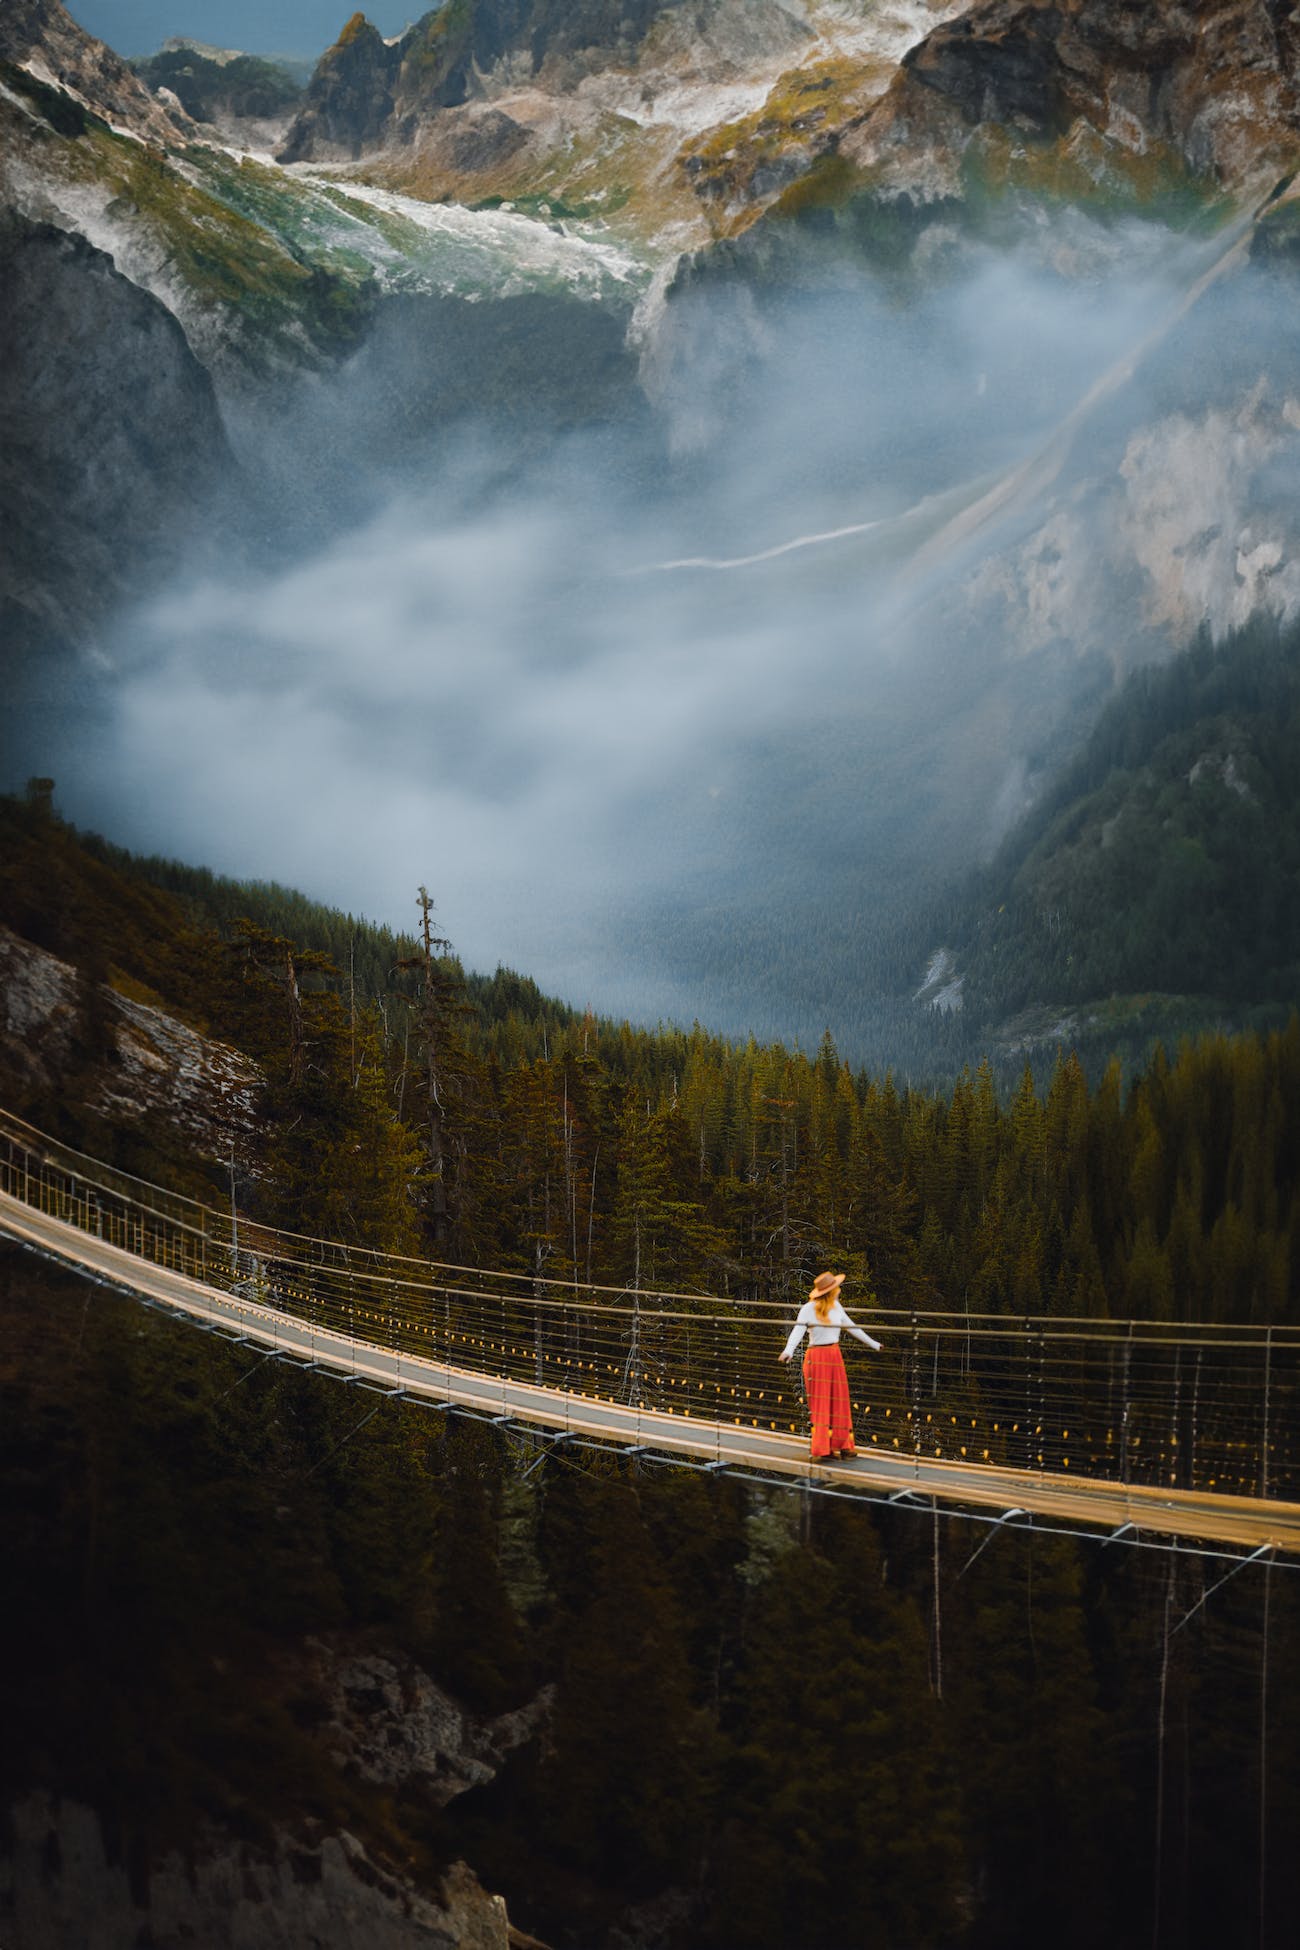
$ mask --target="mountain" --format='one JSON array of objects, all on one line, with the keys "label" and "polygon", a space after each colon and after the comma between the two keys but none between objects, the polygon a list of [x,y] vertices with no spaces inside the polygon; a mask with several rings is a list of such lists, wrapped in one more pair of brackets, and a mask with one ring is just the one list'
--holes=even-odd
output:
[{"label": "mountain", "polygon": [[[710,0],[683,10],[682,0],[582,0],[575,5],[558,0],[449,0],[390,43],[357,12],[316,69],[303,110],[281,153],[283,160],[299,160],[419,142],[443,110],[532,89],[553,97],[571,97],[586,83],[611,71],[646,76],[641,89],[648,95],[653,76],[663,85],[663,66],[687,58],[694,64],[712,58],[731,76],[813,40],[812,31],[782,0]],[[485,152],[480,163],[464,155],[461,166],[471,171],[495,160]],[[523,127],[512,122],[521,145],[529,139]],[[463,153],[471,124],[461,121]]]},{"label": "mountain", "polygon": [[9,0],[0,18],[0,62],[21,70],[37,82],[55,88],[100,119],[144,139],[167,145],[185,130],[185,119],[165,110],[142,85],[128,64],[102,43],[85,33],[72,19],[58,0]]},{"label": "mountain", "polygon": [[[903,51],[959,6],[955,0],[861,0],[847,5],[811,0],[641,0],[593,0],[575,7],[544,0],[457,0],[427,15],[390,44],[356,14],[321,62],[281,153],[283,160],[361,160],[367,175],[427,197],[501,198],[517,205],[602,215],[623,231],[674,249],[742,226],[839,139],[840,132],[881,96]],[[719,166],[742,152],[751,159],[728,173]]]},{"label": "mountain", "polygon": [[1131,203],[1265,187],[1295,169],[1300,147],[1294,27],[1263,0],[1215,0],[1194,9],[1166,0],[1135,9],[1119,0],[983,0],[979,5],[831,5],[721,0],[685,8],[673,0],[557,8],[538,0],[454,0],[388,43],[357,13],[322,60],[280,155],[286,160],[364,159],[367,170],[424,195],[541,197],[570,208],[593,206],[638,226],[737,235],[766,210],[827,204],[864,191],[928,204],[1022,191]]},{"label": "mountain", "polygon": [[[165,106],[124,62],[78,27],[56,0],[25,0],[0,18],[0,160],[3,176],[1,337],[8,354],[0,386],[4,436],[0,507],[11,542],[0,569],[6,647],[34,684],[40,712],[58,711],[76,670],[103,670],[103,626],[130,600],[216,548],[242,552],[250,532],[281,530],[285,505],[306,474],[320,491],[358,481],[355,453],[339,469],[336,424],[321,430],[319,379],[337,376],[372,334],[365,412],[337,403],[385,456],[394,422],[409,441],[430,409],[443,425],[492,394],[505,320],[483,333],[482,295],[530,306],[528,383],[543,415],[562,392],[561,413],[580,418],[605,400],[599,376],[615,365],[624,384],[632,361],[617,348],[644,274],[623,252],[514,217],[435,221],[400,198],[348,196],[223,147],[220,128]],[[428,409],[408,387],[407,348],[412,330],[443,342]],[[276,523],[244,520],[253,481],[278,503]],[[201,93],[195,113],[223,115],[234,98]],[[571,372],[568,353],[585,336],[591,352],[580,374]],[[519,351],[505,353],[505,385],[517,385]],[[306,523],[318,531],[322,513],[309,494]],[[238,60],[213,68],[238,79]]]},{"label": "mountain", "polygon": [[1300,33],[1290,13],[1263,0],[1214,0],[1192,7],[1165,0],[1138,7],[1115,0],[986,0],[942,25],[906,55],[885,98],[843,145],[842,155],[868,177],[927,200],[980,183],[1051,187],[1068,194],[1107,192],[1148,197],[1163,181],[1198,180],[1239,189],[1292,174],[1300,157],[1300,96],[1296,93]]},{"label": "mountain", "polygon": [[1214,644],[1208,634],[1174,661],[1135,672],[1106,706],[1080,750],[1010,833],[990,866],[947,906],[947,945],[934,953],[916,1001],[933,1012],[961,1012],[972,1048],[1050,1053],[1064,1047],[1141,1056],[1153,1041],[1256,1020],[1283,1020],[1300,998],[1300,920],[1292,893],[1300,867],[1300,631],[1261,621]]},{"label": "mountain", "polygon": [[[611,1009],[814,1041],[829,1022],[862,1059],[951,1060],[966,1030],[920,1022],[912,998],[937,938],[917,935],[938,891],[979,868],[1045,793],[1127,673],[1265,617],[1286,630],[1300,613],[1300,347],[1294,298],[1300,201],[1292,192],[1294,47],[1260,7],[1112,5],[736,4],[562,7],[455,0],[388,43],[358,14],[321,61],[278,163],[172,111],[47,0],[7,16],[0,135],[16,265],[57,260],[66,315],[106,307],[83,370],[36,330],[23,274],[6,282],[6,341],[20,347],[8,395],[6,616],[26,671],[8,727],[14,768],[86,777],[91,723],[134,737],[211,689],[240,720],[248,774],[234,791],[217,742],[170,789],[240,810],[270,777],[318,775],[296,742],[336,714],[397,740],[415,797],[452,778],[466,832],[493,834],[505,812],[472,796],[508,780],[520,833],[452,892],[480,922],[480,954],[530,962],[549,988]],[[391,634],[365,668],[331,633],[350,605],[312,599],[353,579]],[[379,818],[397,774],[384,765],[356,801]],[[390,655],[407,683],[400,727],[379,672]],[[136,329],[171,349],[144,380]],[[492,569],[456,582],[440,551]],[[132,758],[151,778],[171,763],[165,749]]]},{"label": "mountain", "polygon": [[191,56],[221,66],[228,66],[238,61],[251,59],[264,62],[288,75],[300,90],[310,78],[316,64],[315,60],[299,53],[279,52],[250,56],[242,49],[224,48],[187,36],[169,36],[162,41],[153,56],[142,56],[131,63],[138,71],[147,61],[169,56]]},{"label": "mountain", "polygon": [[95,646],[104,617],[133,589],[166,575],[202,524],[213,497],[233,488],[237,472],[223,428],[211,378],[193,354],[174,316],[118,272],[111,257],[74,233],[9,212],[0,217],[0,429],[0,504],[6,511],[5,573],[0,588],[0,626],[13,663],[39,663],[36,653]]},{"label": "mountain", "polygon": [[322,57],[307,88],[305,104],[294,121],[279,152],[279,160],[289,162],[341,155],[355,157],[374,144],[392,113],[395,83],[401,66],[400,44],[390,44],[357,12],[344,27],[337,43]]},{"label": "mountain", "polygon": [[133,62],[134,70],[159,99],[176,101],[191,120],[219,128],[235,139],[243,138],[252,146],[260,139],[276,140],[303,94],[302,85],[283,64],[234,51],[202,49],[183,43],[164,46],[156,55]]}]

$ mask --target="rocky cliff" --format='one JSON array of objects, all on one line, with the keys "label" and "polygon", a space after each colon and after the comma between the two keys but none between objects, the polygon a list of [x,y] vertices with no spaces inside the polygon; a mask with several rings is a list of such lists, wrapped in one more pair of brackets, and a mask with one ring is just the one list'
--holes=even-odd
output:
[{"label": "rocky cliff", "polygon": [[239,1050],[198,1032],[123,983],[95,982],[66,962],[0,925],[0,1094],[11,1109],[59,1102],[121,1127],[144,1126],[170,1130],[200,1158],[225,1162],[234,1147],[241,1151],[257,1127],[262,1080],[256,1065]]},{"label": "rocky cliff", "polygon": [[[338,1950],[546,1950],[509,1922],[505,1901],[486,1890],[463,1860],[418,1881],[390,1863],[349,1828],[331,1832],[312,1819],[251,1841],[209,1821],[184,1852],[168,1852],[146,1864],[122,1861],[112,1843],[112,1824],[83,1802],[33,1791],[6,1809],[7,1843],[0,1843],[0,1929],[26,1950],[82,1950],[91,1937],[102,1950],[122,1950],[139,1943],[200,1942],[211,1950],[294,1950],[306,1943]],[[324,1717],[318,1739],[339,1775],[420,1797],[437,1809],[494,1780],[512,1752],[536,1736],[553,1708],[550,1688],[525,1708],[493,1718],[471,1715],[407,1657],[316,1639],[279,1675],[284,1685],[318,1687]]]},{"label": "rocky cliff", "polygon": [[158,301],[119,273],[110,257],[75,234],[11,213],[0,217],[0,502],[8,529],[0,582],[0,627],[11,650],[90,647],[113,605],[173,567],[192,540],[209,498],[235,475],[210,377],[192,353],[178,322]]},{"label": "rocky cliff", "polygon": [[972,172],[985,180],[1051,178],[1066,189],[1074,181],[1123,179],[1139,193],[1163,172],[1180,171],[1232,189],[1269,184],[1300,161],[1300,15],[1273,0],[985,0],[940,26],[907,54],[884,99],[844,144],[845,157],[882,177],[891,188],[929,197],[957,190]]},{"label": "rocky cliff", "polygon": [[784,194],[833,202],[860,188],[930,201],[1021,188],[1064,196],[1107,194],[1142,206],[1167,191],[1252,191],[1290,172],[1300,154],[1297,72],[1300,31],[1294,11],[1263,0],[980,0],[973,7],[920,0],[836,7],[813,0],[705,0],[705,4],[552,6],[545,0],[452,0],[389,45],[357,14],[322,63],[282,155],[291,160],[368,159],[394,182],[431,196],[545,196],[553,203],[607,208],[612,193],[641,223],[695,221],[717,235],[735,234]]},{"label": "rocky cliff", "polygon": [[[390,43],[357,12],[319,63],[303,108],[280,154],[287,161],[359,153],[394,139],[409,142],[430,117],[496,87],[525,84],[540,76],[559,93],[594,71],[613,66],[632,66],[654,24],[682,9],[683,0],[447,0]],[[694,30],[701,31],[727,0],[708,0],[690,9]],[[757,0],[756,13],[784,12],[773,0]]]},{"label": "rocky cliff", "polygon": [[349,19],[336,44],[324,53],[309,84],[305,99],[279,151],[281,161],[290,162],[324,157],[357,156],[378,143],[392,116],[395,85],[402,61],[401,43],[388,43],[359,12]]},{"label": "rocky cliff", "polygon": [[[587,0],[572,6],[555,0],[451,0],[390,45],[358,14],[323,58],[280,156],[287,161],[369,158],[384,180],[430,197],[539,199],[561,212],[600,211],[647,235],[668,222],[695,222],[706,235],[712,218],[680,161],[682,146],[741,113],[756,112],[784,71],[861,34],[877,10],[810,5],[794,0]],[[929,18],[925,0],[904,0],[872,34],[896,41],[895,57],[915,34],[914,17]],[[873,100],[889,74],[877,73]]]},{"label": "rocky cliff", "polygon": [[6,0],[0,15],[0,61],[23,69],[37,79],[55,85],[110,124],[165,145],[192,127],[178,105],[169,112],[143,85],[125,61],[104,44],[83,32],[58,0]]},{"label": "rocky cliff", "polygon": [[78,1802],[33,1794],[8,1810],[9,1851],[0,1857],[0,1916],[25,1950],[126,1950],[143,1943],[201,1942],[208,1950],[295,1950],[307,1944],[330,1950],[509,1950],[528,1940],[510,1929],[504,1901],[484,1890],[464,1863],[453,1864],[433,1892],[424,1892],[376,1862],[360,1839],[347,1830],[333,1835],[282,1835],[258,1848],[213,1828],[192,1860],[171,1853],[154,1867],[143,1890],[111,1850],[97,1812]]}]

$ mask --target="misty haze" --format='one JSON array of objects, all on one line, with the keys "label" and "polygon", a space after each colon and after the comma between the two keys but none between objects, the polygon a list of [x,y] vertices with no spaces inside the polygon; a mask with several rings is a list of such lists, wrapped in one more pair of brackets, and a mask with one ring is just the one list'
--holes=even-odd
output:
[{"label": "misty haze", "polygon": [[[1097,20],[1118,93],[1090,96],[1074,56],[1043,58],[1040,100],[1010,54],[1004,73],[958,4],[707,4],[557,11],[545,1],[437,12],[388,42],[357,16],[314,73],[182,41],[116,68],[50,0],[11,29],[7,500],[12,540],[5,613],[16,673],[5,731],[5,783],[52,775],[67,816],[134,848],[285,883],[401,929],[424,882],[468,966],[518,968],[576,1007],[815,1043],[829,1027],[850,1057],[884,1066],[954,1030],[954,1015],[1013,1048],[993,938],[1066,909],[1027,887],[1054,880],[1034,826],[1131,672],[1295,617],[1300,368],[1285,108],[1240,117],[1232,48],[1202,74],[1194,36],[1176,57]],[[1122,108],[1157,54],[1184,76],[1187,127]],[[1132,990],[1187,986],[1172,947],[1128,971]],[[50,62],[80,81],[72,110],[48,95]],[[1078,1001],[1079,964],[1065,950],[1055,995]]]},{"label": "misty haze", "polygon": [[[605,353],[605,412],[572,425],[581,382],[565,310],[540,311],[527,363],[505,382],[477,348],[474,317],[453,322],[475,377],[441,416],[446,307],[418,304],[337,374],[284,404],[266,445],[255,415],[232,410],[239,488],[207,510],[202,565],[111,622],[99,667],[78,679],[78,710],[45,729],[38,750],[70,816],[140,849],[203,859],[221,871],[288,880],[342,906],[408,925],[417,880],[436,886],[442,922],[471,966],[517,965],[580,1006],[814,1039],[831,1021],[854,1037],[853,967],[881,928],[989,850],[1027,802],[1045,760],[1076,736],[1069,708],[1143,650],[1143,615],[1090,594],[1071,615],[1059,594],[1113,544],[1087,500],[1148,413],[1204,412],[1204,381],[1174,320],[1183,294],[1225,248],[1133,222],[1105,228],[1077,216],[1011,248],[935,246],[933,267],[889,280],[828,249],[801,297],[706,285],[642,298],[626,329],[636,356]],[[960,514],[1042,449],[1096,382],[1139,347],[1145,361],[1075,428],[1053,490],[965,529]],[[1219,326],[1263,366],[1294,334],[1254,284],[1243,285]],[[1054,519],[1071,523],[1050,572],[1015,587],[1017,551]],[[924,938],[892,972],[898,991],[916,984]]]}]

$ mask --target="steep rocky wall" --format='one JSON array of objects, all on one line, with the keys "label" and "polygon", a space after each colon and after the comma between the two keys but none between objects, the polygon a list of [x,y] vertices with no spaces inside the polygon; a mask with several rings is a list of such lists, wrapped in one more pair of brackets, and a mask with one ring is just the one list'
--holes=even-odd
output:
[{"label": "steep rocky wall", "polygon": [[290,127],[280,151],[280,159],[287,163],[310,159],[357,156],[378,142],[392,114],[394,88],[401,61],[401,45],[389,46],[374,26],[359,13],[352,16],[337,41],[321,58],[309,84],[303,104]]},{"label": "steep rocky wall", "polygon": [[142,1944],[200,1943],[207,1950],[481,1950],[508,1950],[513,1940],[503,1899],[486,1892],[463,1862],[451,1866],[437,1891],[428,1895],[375,1862],[359,1839],[346,1831],[316,1838],[280,1836],[272,1850],[256,1850],[217,1830],[210,1833],[203,1853],[190,1862],[172,1853],[152,1870],[144,1887],[109,1852],[98,1815],[80,1803],[33,1793],[8,1811],[9,1847],[0,1851],[0,1918],[5,1940],[32,1950],[131,1950]]},{"label": "steep rocky wall", "polygon": [[1300,162],[1300,25],[1294,12],[1265,0],[1146,0],[983,0],[960,17],[941,25],[906,56],[886,98],[845,146],[845,153],[862,165],[883,168],[896,186],[930,193],[953,186],[958,165],[978,132],[995,127],[1030,148],[1070,144],[1086,165],[1088,147],[1098,145],[1128,159],[1134,169],[1164,147],[1188,169],[1228,186],[1255,182]]},{"label": "steep rocky wall", "polygon": [[[78,970],[0,925],[0,1085],[9,1104],[64,1095],[71,1077],[78,1074],[85,1107],[96,1115],[125,1125],[160,1118],[205,1157],[221,1159],[254,1129],[261,1078],[255,1064],[232,1046],[204,1037],[155,1006],[99,983],[88,994]],[[87,1064],[86,1008],[94,1008],[103,1028],[96,1060]]]},{"label": "steep rocky wall", "polygon": [[449,0],[449,4],[422,17],[399,41],[389,46],[361,13],[353,14],[336,43],[321,59],[304,103],[279,155],[283,161],[337,159],[420,139],[441,113],[506,88],[537,88],[551,97],[564,96],[601,71],[663,65],[687,77],[694,68],[718,66],[741,75],[747,64],[801,49],[814,38],[798,6],[789,8],[774,0],[642,0]]},{"label": "steep rocky wall", "polygon": [[11,653],[54,647],[76,651],[94,643],[98,627],[115,603],[177,562],[215,488],[233,481],[234,469],[210,377],[192,354],[178,322],[160,303],[118,273],[111,258],[75,235],[10,213],[0,217],[0,504],[7,535],[0,581],[0,628]]},{"label": "steep rocky wall", "polygon": [[125,62],[107,46],[84,32],[57,0],[5,0],[0,12],[0,60],[24,67],[38,79],[57,84],[111,124],[147,140],[166,144],[193,127],[179,107],[169,113],[148,91]]}]

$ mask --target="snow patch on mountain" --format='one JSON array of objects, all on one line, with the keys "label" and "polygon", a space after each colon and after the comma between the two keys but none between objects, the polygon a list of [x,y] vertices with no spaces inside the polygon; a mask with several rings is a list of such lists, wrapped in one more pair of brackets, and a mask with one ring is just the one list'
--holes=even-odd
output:
[{"label": "snow patch on mountain", "polygon": [[476,297],[508,297],[525,290],[563,286],[579,296],[606,297],[619,287],[634,292],[650,278],[644,262],[616,243],[583,235],[569,223],[549,222],[507,210],[472,210],[456,204],[434,204],[355,180],[343,182],[313,175],[308,165],[288,165],[287,173],[310,187],[339,217],[339,228],[353,248],[368,248],[359,217],[367,210],[398,219],[410,229],[401,251],[373,229],[369,247],[376,272],[394,286]]}]

